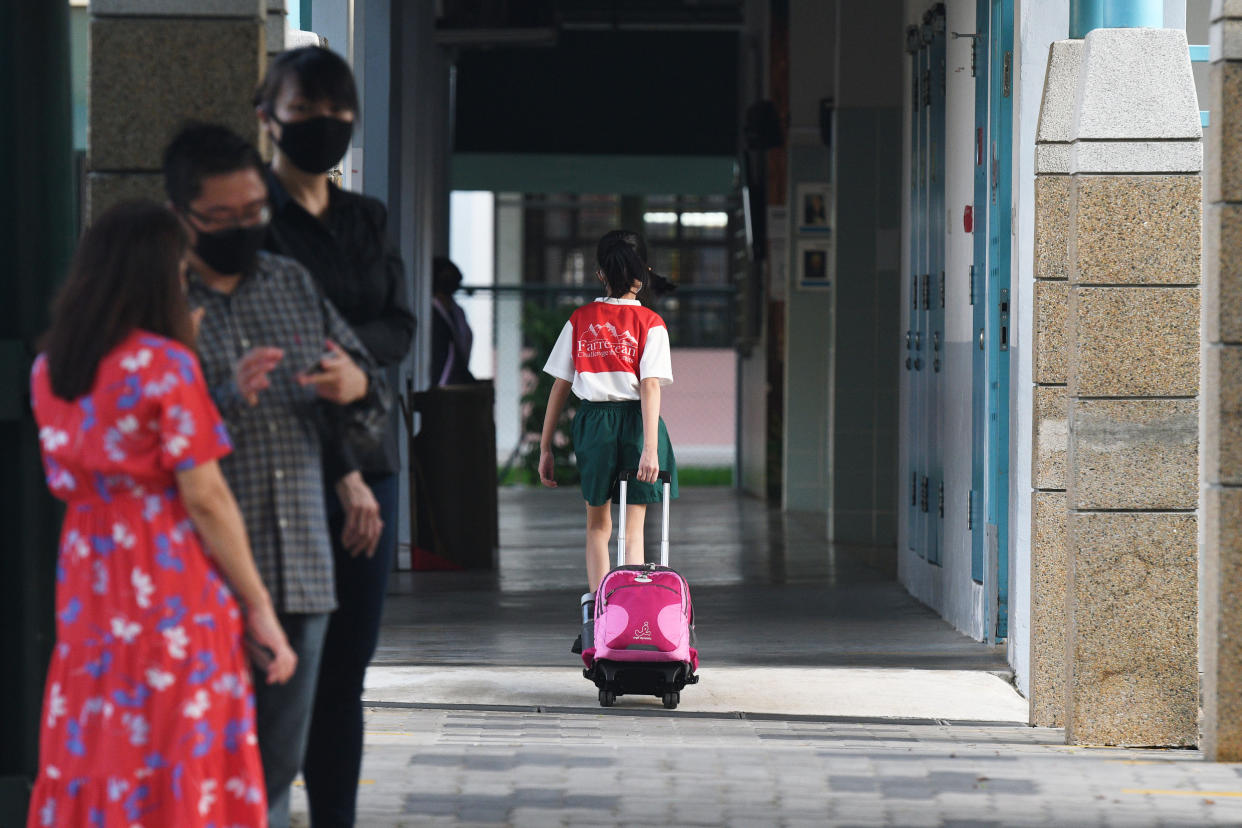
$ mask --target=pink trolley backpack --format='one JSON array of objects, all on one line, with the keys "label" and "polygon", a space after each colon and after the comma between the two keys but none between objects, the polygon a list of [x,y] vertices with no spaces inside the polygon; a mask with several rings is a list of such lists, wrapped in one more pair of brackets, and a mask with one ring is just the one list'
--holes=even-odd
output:
[{"label": "pink trolley backpack", "polygon": [[694,645],[693,609],[688,584],[680,574],[668,567],[670,479],[668,472],[660,472],[659,478],[663,483],[663,513],[660,564],[625,565],[627,483],[636,473],[624,470],[620,476],[620,511],[616,566],[604,577],[596,592],[593,624],[584,624],[584,676],[598,686],[600,706],[611,707],[619,695],[652,695],[662,699],[665,709],[675,709],[680,701],[680,691],[688,684],[697,684],[698,653]]}]

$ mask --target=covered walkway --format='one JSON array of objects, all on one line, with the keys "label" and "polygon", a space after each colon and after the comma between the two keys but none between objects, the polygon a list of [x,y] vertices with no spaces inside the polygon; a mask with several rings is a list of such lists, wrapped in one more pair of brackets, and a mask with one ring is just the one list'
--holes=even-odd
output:
[{"label": "covered walkway", "polygon": [[[1026,702],[1011,688],[1003,648],[975,643],[909,596],[895,580],[894,550],[827,544],[819,521],[780,512],[726,488],[687,489],[673,506],[671,562],[688,578],[694,594],[703,682],[683,693],[681,711],[1012,721],[1026,721]],[[499,570],[494,573],[399,573],[392,581],[379,648],[368,677],[367,701],[436,706],[447,704],[536,707],[595,707],[594,693],[568,649],[574,635],[576,601],[583,588],[583,515],[576,489],[548,490],[512,488],[501,490]],[[648,555],[658,548],[658,514],[648,518]],[[658,700],[624,697],[621,706],[659,708]]]}]

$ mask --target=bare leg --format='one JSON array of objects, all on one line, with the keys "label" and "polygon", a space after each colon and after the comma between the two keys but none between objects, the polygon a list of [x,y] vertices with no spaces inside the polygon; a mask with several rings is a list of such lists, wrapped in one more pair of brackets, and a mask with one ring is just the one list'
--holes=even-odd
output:
[{"label": "bare leg", "polygon": [[644,544],[644,524],[646,504],[627,504],[627,511],[625,555],[627,565],[638,565],[644,563],[645,559]]},{"label": "bare leg", "polygon": [[600,506],[587,505],[586,560],[589,590],[594,593],[605,574],[609,571],[609,552],[608,547],[612,532],[611,505],[610,501]]}]

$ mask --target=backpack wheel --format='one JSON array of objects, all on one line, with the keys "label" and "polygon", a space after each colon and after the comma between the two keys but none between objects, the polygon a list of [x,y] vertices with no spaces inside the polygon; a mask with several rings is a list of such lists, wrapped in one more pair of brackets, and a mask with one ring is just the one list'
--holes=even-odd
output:
[{"label": "backpack wheel", "polygon": [[613,691],[601,689],[598,694],[599,700],[599,704],[603,707],[611,707],[615,703],[616,695]]},{"label": "backpack wheel", "polygon": [[667,709],[676,709],[680,700],[680,696],[679,692],[674,691],[663,694],[663,706]]}]

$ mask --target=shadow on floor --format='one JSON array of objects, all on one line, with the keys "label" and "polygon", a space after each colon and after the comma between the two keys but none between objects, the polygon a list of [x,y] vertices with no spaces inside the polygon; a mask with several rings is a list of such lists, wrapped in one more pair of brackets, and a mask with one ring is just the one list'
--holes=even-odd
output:
[{"label": "shadow on floor", "polygon": [[[689,580],[694,598],[699,648],[705,666],[842,666],[982,670],[1008,675],[1003,647],[982,645],[953,630],[944,620],[910,596],[895,580],[895,550],[835,545],[823,541],[822,518],[808,515],[787,515],[727,488],[686,489],[672,507],[670,563]],[[500,564],[497,572],[395,573],[390,584],[375,665],[572,666],[578,661],[568,650],[576,632],[578,597],[586,586],[582,547],[585,515],[576,489],[553,490],[510,488],[500,490]],[[659,507],[648,516],[646,538],[649,561],[658,553]]]}]

